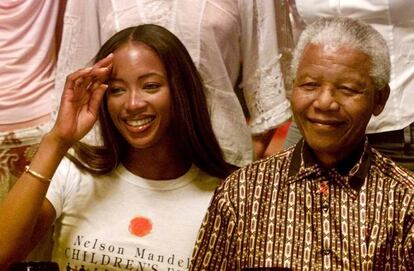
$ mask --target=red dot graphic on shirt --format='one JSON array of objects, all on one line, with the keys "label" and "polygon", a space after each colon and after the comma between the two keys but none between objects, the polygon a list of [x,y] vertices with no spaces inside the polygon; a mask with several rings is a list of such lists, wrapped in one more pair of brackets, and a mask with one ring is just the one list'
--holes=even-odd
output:
[{"label": "red dot graphic on shirt", "polygon": [[139,216],[134,218],[130,221],[129,228],[130,233],[139,237],[143,237],[150,233],[152,229],[152,225],[151,221],[147,218]]}]

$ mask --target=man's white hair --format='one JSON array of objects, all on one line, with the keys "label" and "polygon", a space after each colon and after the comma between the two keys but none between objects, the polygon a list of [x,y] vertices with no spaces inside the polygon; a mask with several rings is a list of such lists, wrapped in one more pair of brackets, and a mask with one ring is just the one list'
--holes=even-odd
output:
[{"label": "man's white hair", "polygon": [[293,54],[291,65],[291,77],[295,79],[299,63],[308,44],[317,44],[322,45],[328,48],[336,49],[342,47],[359,50],[369,56],[371,62],[370,75],[378,91],[382,89],[390,82],[390,62],[389,51],[385,40],[380,33],[370,26],[360,21],[344,17],[325,17],[319,19],[306,27],[306,28],[301,34]]}]

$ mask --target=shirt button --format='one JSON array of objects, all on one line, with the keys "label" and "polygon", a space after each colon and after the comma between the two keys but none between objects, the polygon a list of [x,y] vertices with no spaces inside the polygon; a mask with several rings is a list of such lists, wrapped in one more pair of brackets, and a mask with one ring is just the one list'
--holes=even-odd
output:
[{"label": "shirt button", "polygon": [[326,256],[331,254],[332,251],[329,249],[323,249],[322,252],[322,254]]},{"label": "shirt button", "polygon": [[325,204],[323,206],[322,204],[322,209],[325,213],[326,212],[329,210],[329,205]]}]

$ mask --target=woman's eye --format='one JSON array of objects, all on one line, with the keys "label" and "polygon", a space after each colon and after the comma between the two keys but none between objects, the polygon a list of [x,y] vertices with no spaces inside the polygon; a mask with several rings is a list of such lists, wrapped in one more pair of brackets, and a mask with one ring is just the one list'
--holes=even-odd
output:
[{"label": "woman's eye", "polygon": [[158,87],[159,89],[161,85],[158,83],[145,83],[143,87],[143,89],[147,90],[148,91],[154,91],[158,89]]},{"label": "woman's eye", "polygon": [[115,94],[120,94],[124,92],[124,89],[115,87],[110,87],[109,89],[109,93],[112,94],[117,95]]}]

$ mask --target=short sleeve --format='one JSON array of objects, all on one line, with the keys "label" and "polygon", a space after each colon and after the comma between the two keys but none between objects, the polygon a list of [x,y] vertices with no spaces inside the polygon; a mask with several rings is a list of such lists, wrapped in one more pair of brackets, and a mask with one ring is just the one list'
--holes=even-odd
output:
[{"label": "short sleeve", "polygon": [[76,189],[76,184],[79,183],[80,177],[79,171],[73,163],[68,159],[64,158],[61,162],[52,179],[52,181],[46,195],[47,200],[51,203],[54,208],[56,212],[56,220],[60,217],[64,209],[65,203],[70,196],[71,192]]}]

